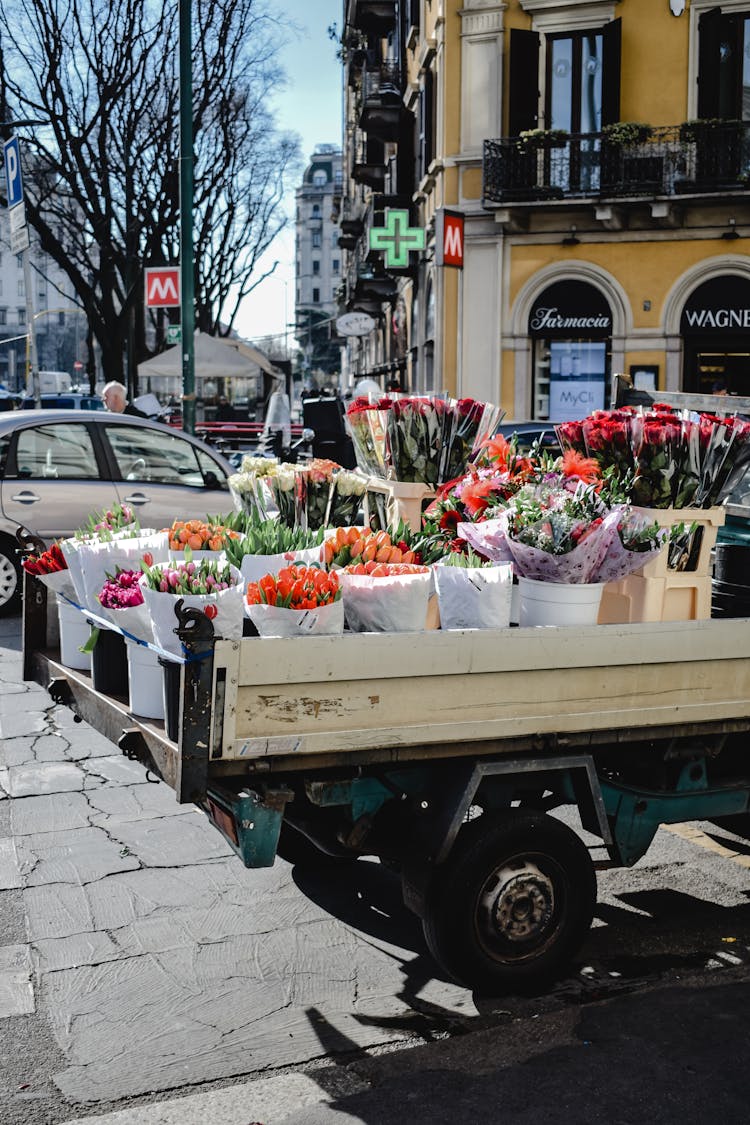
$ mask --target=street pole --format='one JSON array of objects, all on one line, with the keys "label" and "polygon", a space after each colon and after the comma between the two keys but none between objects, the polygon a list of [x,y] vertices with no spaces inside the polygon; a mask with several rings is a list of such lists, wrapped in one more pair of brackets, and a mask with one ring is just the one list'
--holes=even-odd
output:
[{"label": "street pole", "polygon": [[180,242],[181,264],[181,323],[183,391],[183,429],[190,434],[195,434],[196,405],[195,398],[194,327],[195,323],[193,257],[193,117],[192,94],[192,41],[191,28],[192,0],[179,0],[180,118]]}]

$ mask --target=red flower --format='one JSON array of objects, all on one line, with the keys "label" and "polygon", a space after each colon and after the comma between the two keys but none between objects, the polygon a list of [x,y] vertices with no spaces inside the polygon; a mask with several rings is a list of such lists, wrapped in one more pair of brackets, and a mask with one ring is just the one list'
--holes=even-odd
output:
[{"label": "red flower", "polygon": [[439,524],[441,530],[452,535],[456,534],[458,523],[461,522],[461,517],[458,511],[454,510],[447,510],[441,517]]},{"label": "red flower", "polygon": [[585,457],[570,448],[564,453],[561,464],[562,473],[566,477],[575,477],[587,484],[595,483],[600,479],[600,472],[598,462],[594,459]]}]

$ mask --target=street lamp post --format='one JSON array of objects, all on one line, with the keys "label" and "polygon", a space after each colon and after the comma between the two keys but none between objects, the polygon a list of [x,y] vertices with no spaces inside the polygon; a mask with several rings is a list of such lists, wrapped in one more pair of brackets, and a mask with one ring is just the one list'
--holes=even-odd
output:
[{"label": "street lamp post", "polygon": [[183,394],[183,429],[194,435],[196,412],[195,395],[194,328],[195,324],[193,254],[193,130],[192,84],[192,39],[191,28],[192,0],[179,0],[180,118],[180,241],[181,263],[181,319]]}]

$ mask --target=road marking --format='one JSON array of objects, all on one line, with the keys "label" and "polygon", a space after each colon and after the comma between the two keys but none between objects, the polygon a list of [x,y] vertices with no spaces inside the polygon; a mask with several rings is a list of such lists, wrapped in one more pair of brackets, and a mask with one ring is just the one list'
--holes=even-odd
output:
[{"label": "road marking", "polygon": [[750,869],[750,856],[726,846],[713,839],[701,830],[688,824],[675,824],[673,825],[660,825],[667,831],[720,856],[730,859],[738,865],[746,869]]},{"label": "road marking", "polygon": [[306,1108],[329,1104],[334,1098],[369,1090],[369,1084],[351,1075],[342,1087],[343,1072],[337,1071],[336,1094],[329,1094],[309,1074],[289,1073],[230,1087],[117,1111],[99,1116],[87,1116],[66,1121],[61,1125],[204,1125],[209,1121],[214,1125],[235,1125],[261,1121],[265,1125],[281,1125],[284,1119]]}]

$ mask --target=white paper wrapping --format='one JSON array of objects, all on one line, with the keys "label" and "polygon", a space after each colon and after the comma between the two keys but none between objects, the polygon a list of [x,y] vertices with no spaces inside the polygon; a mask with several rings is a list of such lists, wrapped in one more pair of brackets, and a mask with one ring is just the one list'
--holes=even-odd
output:
[{"label": "white paper wrapping", "polygon": [[468,568],[436,565],[434,569],[442,629],[493,629],[509,627],[510,621],[512,582],[512,568],[509,563],[497,566],[480,568]]},{"label": "white paper wrapping", "polygon": [[309,610],[297,610],[265,604],[245,605],[245,611],[256,627],[261,637],[294,637],[310,635],[337,635],[343,633],[344,623],[344,605],[341,599],[337,602]]},{"label": "white paper wrapping", "polygon": [[270,574],[276,576],[284,567],[292,565],[304,565],[321,564],[323,546],[319,545],[314,547],[292,552],[269,555],[245,555],[242,560],[240,570],[246,582],[257,582],[266,575]]},{"label": "white paper wrapping", "polygon": [[343,595],[345,618],[350,630],[357,632],[419,632],[425,629],[428,601],[431,589],[432,577],[431,572],[374,578],[368,575],[358,575],[341,572],[340,578]]}]

